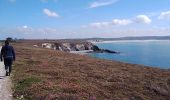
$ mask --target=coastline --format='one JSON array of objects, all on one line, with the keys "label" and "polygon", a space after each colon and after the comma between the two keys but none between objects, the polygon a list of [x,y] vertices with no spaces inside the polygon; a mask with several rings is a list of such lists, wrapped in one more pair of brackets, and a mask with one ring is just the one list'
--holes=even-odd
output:
[{"label": "coastline", "polygon": [[[121,99],[127,98],[128,99],[133,97],[135,99],[141,98],[142,100],[149,99],[168,99],[170,91],[169,88],[170,78],[169,80],[170,71],[164,69],[156,68],[135,64],[124,63],[119,61],[113,61],[93,58],[88,56],[84,56],[63,52],[55,51],[50,49],[36,48],[32,48],[32,44],[22,43],[15,43],[14,45],[18,58],[15,62],[13,67],[14,67],[13,79],[14,89],[14,93],[13,91],[14,98],[18,98],[23,97],[23,99],[31,98],[32,99],[49,98],[47,99],[66,98],[75,98],[80,99],[87,98],[84,100],[88,100],[92,96],[97,99],[112,99],[116,98]],[[27,44],[27,47],[24,46]],[[157,93],[157,95],[154,94]]]},{"label": "coastline", "polygon": [[93,52],[93,50],[83,50],[81,51],[70,51],[69,53],[77,54],[84,55],[85,55],[90,52]]},{"label": "coastline", "polygon": [[156,42],[163,41],[170,42],[170,40],[156,40],[152,39],[154,40],[120,40],[106,41],[101,41],[99,42],[89,41],[94,44],[105,43],[118,43],[123,42],[121,43],[126,42]]}]

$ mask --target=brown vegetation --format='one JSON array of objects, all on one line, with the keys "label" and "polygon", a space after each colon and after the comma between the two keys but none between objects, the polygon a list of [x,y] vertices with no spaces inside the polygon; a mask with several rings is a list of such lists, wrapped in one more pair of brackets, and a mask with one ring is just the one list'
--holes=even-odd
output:
[{"label": "brown vegetation", "polygon": [[160,100],[160,99],[164,100],[168,100],[170,97],[170,71],[161,69],[142,66],[140,65],[130,64],[113,61],[104,60],[92,58],[84,55],[79,55],[73,54],[57,51],[33,47],[31,42],[26,42],[24,43],[21,42],[13,44],[16,50],[17,59],[13,66],[13,70],[14,94],[13,94],[15,98],[21,98],[33,100],[35,99],[40,100],[52,100],[50,99],[59,100],[83,100],[81,99],[88,100]]}]

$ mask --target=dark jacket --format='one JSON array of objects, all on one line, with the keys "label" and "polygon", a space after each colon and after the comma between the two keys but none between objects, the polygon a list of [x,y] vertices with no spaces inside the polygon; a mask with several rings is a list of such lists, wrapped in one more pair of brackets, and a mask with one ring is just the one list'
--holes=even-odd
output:
[{"label": "dark jacket", "polygon": [[15,59],[15,52],[12,46],[8,45],[4,45],[1,50],[1,55],[0,53],[1,62],[3,57],[4,59],[7,58],[13,58],[14,61]]}]

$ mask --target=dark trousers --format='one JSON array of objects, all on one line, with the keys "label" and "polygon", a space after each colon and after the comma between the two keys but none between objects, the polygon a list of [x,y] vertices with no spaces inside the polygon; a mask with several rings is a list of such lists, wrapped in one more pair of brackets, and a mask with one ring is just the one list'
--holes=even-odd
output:
[{"label": "dark trousers", "polygon": [[13,60],[12,58],[4,58],[5,71],[6,70],[9,68],[9,73],[11,73],[11,68]]}]

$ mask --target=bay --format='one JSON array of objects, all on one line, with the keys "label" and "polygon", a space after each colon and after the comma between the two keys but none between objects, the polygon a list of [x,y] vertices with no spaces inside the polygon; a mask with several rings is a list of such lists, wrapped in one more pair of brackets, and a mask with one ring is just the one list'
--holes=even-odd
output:
[{"label": "bay", "polygon": [[124,62],[135,64],[139,64],[149,66],[156,67],[164,69],[170,69],[170,40],[142,40],[136,41],[132,40],[130,41],[114,41],[106,42],[96,43],[96,45],[100,47],[100,48],[112,50],[120,52],[120,54],[116,54],[102,53],[91,53],[90,56],[98,58],[106,59],[111,60],[115,60],[119,61]]}]

